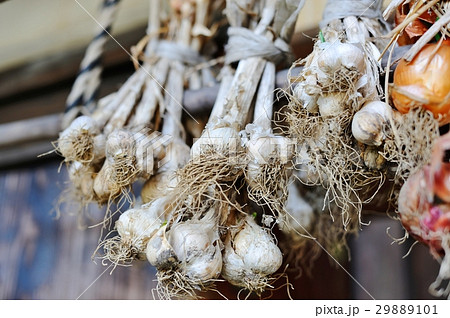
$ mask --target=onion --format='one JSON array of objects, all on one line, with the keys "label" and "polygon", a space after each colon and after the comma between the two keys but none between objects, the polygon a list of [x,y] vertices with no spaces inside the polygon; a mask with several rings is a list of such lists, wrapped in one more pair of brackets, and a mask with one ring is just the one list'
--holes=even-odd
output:
[{"label": "onion", "polygon": [[450,80],[447,78],[450,73],[450,46],[445,44],[438,47],[438,44],[427,44],[408,65],[404,59],[400,61],[394,73],[394,88],[392,92],[392,97],[395,107],[402,113],[407,113],[411,107],[420,106],[432,112],[442,125],[450,122],[450,116],[448,116],[450,111]]},{"label": "onion", "polygon": [[[408,24],[400,36],[397,42],[400,46],[404,45],[413,44],[429,29],[429,25],[433,24],[436,20],[437,16],[433,10],[429,9],[419,16],[419,17]],[[400,24],[404,21],[408,14],[410,10],[409,4],[404,4],[397,7],[394,21],[396,26]]]}]

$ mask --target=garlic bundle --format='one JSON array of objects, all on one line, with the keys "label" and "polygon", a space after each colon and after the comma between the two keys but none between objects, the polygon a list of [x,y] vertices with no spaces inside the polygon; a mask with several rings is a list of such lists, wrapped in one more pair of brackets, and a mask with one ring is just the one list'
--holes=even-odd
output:
[{"label": "garlic bundle", "polygon": [[223,258],[223,263],[222,276],[229,282],[234,285],[242,287],[260,294],[268,287],[270,287],[271,277],[280,267],[282,263],[282,253],[275,243],[271,234],[257,224],[251,216],[247,216],[241,229],[235,231],[230,234],[225,243],[225,248]]},{"label": "garlic bundle", "polygon": [[165,225],[148,241],[146,252],[148,261],[157,268],[158,285],[157,290],[160,297],[164,299],[175,297],[191,297],[195,298],[195,292],[208,289],[217,279],[221,273],[222,265],[221,243],[219,238],[217,221],[214,215],[214,210],[210,210],[203,218],[199,219],[194,218],[183,222],[179,221],[169,226]]},{"label": "garlic bundle", "polygon": [[[220,12],[226,1],[185,1],[181,3],[163,0],[150,0],[147,36],[133,48],[133,52],[136,71],[116,92],[101,99],[93,112],[74,121],[71,127],[62,133],[59,144],[62,152],[68,162],[77,161],[95,171],[94,190],[88,199],[107,205],[104,226],[108,226],[111,205],[115,203],[134,200],[131,185],[139,179],[149,180],[159,168],[166,163],[168,153],[175,156],[183,154],[181,158],[173,158],[177,163],[166,169],[166,178],[159,177],[149,183],[154,183],[158,180],[171,180],[173,172],[184,164],[188,148],[184,142],[185,138],[181,121],[183,93],[185,89],[196,89],[216,83],[215,76],[208,65],[198,67],[210,57],[200,56],[203,51],[213,55],[215,49],[203,50],[207,41],[215,35],[216,11]],[[171,147],[168,135],[177,140],[173,150],[167,150]],[[156,135],[162,121],[164,124],[162,136]],[[78,150],[71,152],[75,144]],[[140,66],[138,60],[144,62]],[[155,198],[161,195],[151,195]]]},{"label": "garlic bundle", "polygon": [[380,67],[377,61],[379,54],[377,46],[386,26],[381,23],[381,1],[360,1],[360,5],[351,10],[335,0],[328,0],[321,26],[321,33],[312,53],[305,59],[294,64],[294,66],[305,65],[296,81],[297,85],[293,89],[286,117],[289,127],[289,137],[297,141],[295,158],[301,161],[293,167],[303,170],[300,176],[305,185],[319,185],[326,189],[326,202],[333,202],[340,208],[344,230],[355,230],[359,224],[359,218],[368,189],[382,182],[383,177],[380,171],[367,167],[361,157],[358,145],[351,132],[352,119],[365,103],[378,100],[381,92],[378,76]]},{"label": "garlic bundle", "polygon": [[[273,104],[273,93],[275,78],[275,64],[281,61],[283,56],[288,55],[288,48],[285,42],[289,42],[297,16],[303,5],[302,1],[281,2],[272,0],[263,0],[251,2],[234,0],[227,2],[226,14],[231,26],[229,33],[230,38],[226,48],[226,63],[240,61],[233,76],[226,74],[221,83],[221,87],[206,127],[200,138],[196,140],[191,149],[191,160],[180,172],[180,192],[189,188],[187,196],[192,198],[190,205],[197,209],[207,197],[219,201],[228,196],[235,182],[244,174],[250,156],[246,155],[247,147],[252,147],[244,134],[240,133],[248,122],[251,105],[256,96],[255,122],[258,126],[259,115],[267,111],[267,120],[260,121],[265,129],[270,129],[271,107],[267,106]],[[256,166],[264,163],[254,162],[248,166],[250,170],[248,174],[257,178],[261,178],[261,168]],[[280,150],[270,150],[265,159],[280,158]],[[271,135],[272,140],[280,141],[280,149],[284,147],[285,140]],[[242,50],[242,43],[249,43],[249,50]],[[225,66],[224,72],[229,71],[229,66]],[[255,12],[255,15],[249,15],[248,12]],[[264,174],[263,178],[271,178]],[[271,192],[271,188],[263,193]],[[287,20],[278,20],[283,17]],[[254,138],[263,136],[255,135]]]},{"label": "garlic bundle", "polygon": [[243,141],[247,154],[248,160],[245,175],[248,186],[248,194],[249,198],[258,204],[268,206],[272,213],[279,217],[283,212],[283,207],[287,194],[287,185],[290,172],[291,159],[294,153],[294,143],[284,136],[278,136],[273,133],[271,120],[273,111],[274,94],[275,86],[275,64],[267,61],[257,95],[254,113],[254,119],[252,124],[248,124],[242,134],[246,137]]}]

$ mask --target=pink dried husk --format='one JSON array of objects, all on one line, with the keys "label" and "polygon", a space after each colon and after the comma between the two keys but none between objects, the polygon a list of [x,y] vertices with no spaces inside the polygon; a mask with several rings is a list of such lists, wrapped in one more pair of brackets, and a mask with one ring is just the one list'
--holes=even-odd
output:
[{"label": "pink dried husk", "polygon": [[448,184],[450,176],[449,171],[450,164],[446,162],[442,162],[445,152],[449,147],[449,133],[441,138],[440,136],[433,149],[431,164],[425,166],[421,169],[410,176],[402,187],[400,191],[398,203],[398,210],[401,221],[404,227],[414,238],[428,246],[433,257],[441,263],[440,271],[436,280],[430,287],[430,292],[436,296],[449,296],[450,292],[450,285],[444,288],[440,288],[444,280],[450,279],[450,202],[449,198],[450,188]]}]

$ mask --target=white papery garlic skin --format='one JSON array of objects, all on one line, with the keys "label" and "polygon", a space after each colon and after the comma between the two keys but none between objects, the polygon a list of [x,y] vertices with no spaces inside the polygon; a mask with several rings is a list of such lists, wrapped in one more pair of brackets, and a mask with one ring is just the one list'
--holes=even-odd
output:
[{"label": "white papery garlic skin", "polygon": [[123,156],[125,155],[131,157],[128,159],[132,160],[134,159],[135,151],[135,145],[136,147],[135,140],[133,135],[134,134],[127,130],[117,129],[110,133],[107,138],[106,143],[106,158],[112,162],[116,156]]},{"label": "white papery garlic skin", "polygon": [[359,48],[355,45],[348,43],[333,42],[333,43],[326,42],[324,43],[320,43],[321,51],[317,60],[317,64],[320,69],[325,72],[331,74],[343,68],[351,70],[356,70],[362,73],[366,70],[365,69],[364,52]]},{"label": "white papery garlic skin", "polygon": [[161,226],[161,221],[155,211],[146,206],[143,207],[135,209],[129,209],[122,214],[116,222],[116,229],[121,238],[122,242],[127,243],[134,247],[140,253],[144,254],[149,240]]},{"label": "white papery garlic skin", "polygon": [[220,127],[218,128],[206,128],[202,134],[200,138],[195,141],[191,149],[191,158],[194,160],[199,159],[203,154],[211,152],[211,151],[216,153],[223,154],[233,153],[241,149],[239,132],[235,129],[231,127]]},{"label": "white papery garlic skin", "polygon": [[289,184],[288,189],[289,192],[285,207],[286,209],[287,215],[283,216],[284,220],[280,220],[280,227],[282,231],[289,232],[293,231],[298,232],[301,234],[307,234],[306,232],[310,230],[313,224],[315,218],[314,211],[312,207],[301,195],[299,190],[293,181],[292,183]]},{"label": "white papery garlic skin", "polygon": [[222,257],[217,226],[213,220],[204,219],[198,220],[191,220],[181,223],[175,224],[171,229],[169,235],[169,241],[180,263],[181,269],[191,280],[198,281],[206,281],[215,279],[220,275],[222,268]]},{"label": "white papery garlic skin", "polygon": [[71,124],[64,131],[60,133],[58,141],[58,149],[63,157],[71,159],[74,154],[74,142],[77,142],[81,136],[86,135],[92,138],[93,137],[100,133],[100,131],[95,121],[91,117],[87,116],[80,116],[73,120]]},{"label": "white papery garlic skin", "polygon": [[73,184],[76,189],[80,190],[83,196],[90,198],[93,194],[94,178],[95,171],[94,167],[84,165],[77,161],[75,161],[70,164],[68,171],[68,175]]},{"label": "white papery garlic skin", "polygon": [[265,230],[256,224],[252,217],[247,217],[243,228],[232,238],[232,242],[227,242],[223,258],[223,264],[222,275],[226,280],[234,285],[243,287],[256,289],[260,288],[260,281],[278,270],[282,263],[282,254],[279,248],[274,242],[273,237]]},{"label": "white papery garlic skin", "polygon": [[346,93],[330,93],[328,94],[322,95],[317,99],[317,103],[321,117],[336,117],[342,114],[345,110],[345,103],[347,102]]},{"label": "white papery garlic skin", "polygon": [[354,116],[352,120],[352,133],[356,140],[367,145],[374,146],[380,146],[386,137],[385,134],[385,129],[389,124],[393,116],[393,112],[392,107],[385,103],[380,101],[371,101],[364,105]]},{"label": "white papery garlic skin", "polygon": [[164,225],[152,236],[148,242],[146,250],[146,255],[148,262],[159,270],[172,269],[178,262],[178,260],[173,249],[169,243],[166,237],[166,231],[167,225]]}]

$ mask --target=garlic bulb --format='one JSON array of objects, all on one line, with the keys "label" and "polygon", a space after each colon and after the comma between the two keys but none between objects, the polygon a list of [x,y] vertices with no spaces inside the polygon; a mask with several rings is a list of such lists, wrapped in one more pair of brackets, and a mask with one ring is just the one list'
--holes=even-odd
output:
[{"label": "garlic bulb", "polygon": [[158,173],[145,182],[141,191],[141,196],[143,203],[147,203],[152,201],[162,196],[163,196],[177,185],[177,177],[172,173],[165,171]]},{"label": "garlic bulb", "polygon": [[213,129],[206,128],[202,134],[202,136],[196,140],[191,149],[191,156],[192,160],[196,160],[200,158],[202,154],[210,152],[222,154],[226,154],[235,152],[241,149],[239,133],[237,130],[231,127],[220,127],[218,128],[211,128]]},{"label": "garlic bulb", "polygon": [[246,133],[250,135],[250,136],[244,144],[250,159],[250,160],[247,166],[247,181],[251,187],[256,185],[257,180],[264,177],[263,165],[272,164],[270,163],[277,162],[283,164],[288,164],[292,158],[294,151],[294,143],[287,138],[273,134],[271,129],[264,129],[259,126],[252,124],[248,124],[246,127]]},{"label": "garlic bulb", "polygon": [[176,221],[168,231],[168,224],[161,227],[153,237],[148,241],[146,252],[147,258],[150,263],[157,268],[158,283],[159,289],[165,291],[167,297],[174,296],[180,296],[180,294],[187,294],[192,295],[197,290],[204,289],[218,278],[222,269],[222,261],[221,246],[216,219],[214,216],[214,210],[210,210],[210,212],[201,219],[192,219],[182,222]]},{"label": "garlic bulb", "polygon": [[365,104],[354,116],[352,120],[352,133],[356,140],[367,145],[376,146],[380,146],[386,137],[385,134],[386,129],[394,115],[392,108],[386,103],[379,101],[372,101]]},{"label": "garlic bulb", "polygon": [[279,248],[274,242],[273,237],[265,230],[256,224],[252,217],[248,216],[242,229],[232,238],[227,241],[223,258],[223,264],[222,275],[226,280],[234,285],[244,287],[252,291],[259,293],[263,291],[268,284],[269,277],[268,276],[276,272],[282,263],[282,254]]},{"label": "garlic bulb", "polygon": [[183,167],[189,160],[190,156],[189,152],[190,150],[186,143],[176,137],[168,146],[165,152],[165,157],[158,162],[161,166],[156,174],[146,181],[141,192],[141,196],[144,203],[149,202],[154,199],[163,196],[166,192],[175,188],[178,183],[178,178],[176,174],[176,170]]},{"label": "garlic bulb", "polygon": [[106,138],[104,134],[98,134],[100,135],[96,135],[93,139],[93,145],[94,149],[93,158],[92,164],[93,163],[97,162],[105,158]]},{"label": "garlic bulb", "polygon": [[353,44],[347,43],[333,42],[333,43],[326,42],[324,43],[320,43],[321,51],[317,60],[317,64],[321,70],[325,72],[330,74],[343,68],[350,70],[355,70],[363,73],[365,70],[364,54],[362,50]]},{"label": "garlic bulb", "polygon": [[93,119],[88,116],[81,116],[72,121],[72,123],[64,131],[60,133],[58,140],[58,150],[66,160],[74,160],[82,162],[91,162],[94,158],[94,151],[93,138],[101,132]]},{"label": "garlic bulb", "polygon": [[311,229],[315,218],[313,207],[302,197],[300,192],[294,182],[291,182],[288,187],[289,192],[285,207],[287,215],[284,216],[285,220],[280,220],[280,227],[282,231],[288,232],[293,230],[301,234],[307,234],[306,232]]},{"label": "garlic bulb", "polygon": [[340,115],[344,112],[347,100],[345,93],[330,93],[328,94],[322,95],[317,98],[317,103],[321,117],[335,117]]},{"label": "garlic bulb", "polygon": [[135,153],[135,141],[132,133],[125,130],[115,130],[108,135],[105,152],[106,154],[106,158],[102,167],[94,180],[94,190],[101,202],[114,197],[119,194],[122,189],[130,185],[135,178],[137,174],[135,163],[136,162]]},{"label": "garlic bulb", "polygon": [[116,222],[116,228],[123,244],[134,248],[141,258],[144,254],[150,237],[154,235],[161,225],[161,221],[158,216],[155,210],[144,205],[140,208],[127,210],[122,214]]},{"label": "garlic bulb", "polygon": [[105,160],[105,161],[101,169],[95,177],[93,185],[93,189],[99,201],[100,202],[104,202],[114,197],[119,194],[120,188],[115,184],[111,178],[113,171],[113,166],[109,160]]},{"label": "garlic bulb", "polygon": [[68,175],[73,184],[75,188],[80,191],[83,197],[87,198],[91,198],[93,194],[93,190],[95,169],[91,166],[87,166],[77,161],[75,161],[70,164],[68,171]]},{"label": "garlic bulb", "polygon": [[171,229],[169,235],[169,241],[174,250],[177,257],[180,261],[180,265],[183,272],[192,280],[206,282],[210,280],[215,279],[220,275],[222,267],[222,257],[217,226],[213,219],[206,217],[199,220],[192,219],[182,223],[175,224]]},{"label": "garlic bulb", "polygon": [[301,81],[294,87],[293,92],[294,95],[305,109],[312,113],[318,113],[317,98],[320,93],[320,89],[318,85],[317,80],[316,74],[304,75],[304,80]]},{"label": "garlic bulb", "polygon": [[133,135],[130,131],[122,129],[117,129],[110,133],[107,138],[106,143],[106,156],[108,160],[113,160],[118,156],[126,157],[127,155],[130,159],[134,157],[135,149],[135,139]]}]

